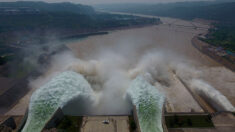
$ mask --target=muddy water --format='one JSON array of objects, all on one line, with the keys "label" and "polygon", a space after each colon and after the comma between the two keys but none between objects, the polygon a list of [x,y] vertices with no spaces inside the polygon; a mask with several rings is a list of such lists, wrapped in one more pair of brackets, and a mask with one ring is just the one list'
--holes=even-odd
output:
[{"label": "muddy water", "polygon": [[[117,58],[113,58],[113,62],[124,63],[124,69],[133,69],[146,54],[151,53],[156,53],[160,52],[160,56],[164,59],[159,62],[160,70],[166,71],[171,69],[171,67],[175,65],[168,66],[169,63],[175,61],[179,61],[183,64],[185,64],[189,67],[199,71],[200,74],[190,75],[199,77],[209,83],[227,97],[232,104],[235,105],[235,92],[234,88],[235,84],[235,74],[200,52],[192,46],[191,39],[198,34],[203,34],[207,32],[208,25],[202,23],[196,22],[185,21],[177,19],[165,18],[160,18],[164,24],[152,26],[139,28],[111,31],[109,34],[89,37],[83,40],[75,41],[67,45],[76,56],[76,57],[85,60],[99,60],[101,56],[108,57],[103,52],[107,52],[118,54],[127,60],[123,62]],[[167,100],[166,107],[168,112],[186,112],[195,111],[199,112],[203,111],[197,103],[178,80],[170,70],[168,77],[169,87],[164,79],[157,80],[163,83],[164,87],[159,90],[165,93]],[[28,104],[32,92],[31,92],[20,100],[21,101],[6,114],[10,115],[17,115],[24,114]],[[180,72],[185,73],[190,72],[186,69],[182,68]],[[46,82],[39,79],[39,86]],[[48,76],[42,76],[41,79],[50,78],[49,74]],[[66,63],[63,57],[60,62]],[[151,61],[155,61],[154,56]],[[163,68],[167,66],[167,70]],[[143,16],[146,17],[153,17],[151,16]],[[158,84],[153,84],[157,87]],[[51,72],[49,68],[48,73]]]},{"label": "muddy water", "polygon": [[[192,37],[198,34],[206,32],[206,30],[196,30],[193,28],[183,27],[179,27],[172,25],[163,24],[163,25],[132,29],[116,31],[114,31],[107,35],[101,36],[90,37],[87,39],[79,43],[75,43],[70,45],[72,51],[80,57],[85,58],[93,58],[92,53],[97,51],[104,47],[108,47],[112,49],[117,48],[116,46],[112,47],[113,45],[118,44],[122,44],[126,43],[128,46],[128,43],[135,43],[138,47],[141,43],[145,43],[145,46],[141,47],[141,53],[152,48],[168,50],[188,58],[189,59],[196,62],[198,64],[209,66],[219,66],[219,64],[202,54],[191,45],[191,41]],[[193,25],[189,22],[178,20],[173,23],[175,24],[188,25]],[[170,18],[169,23],[173,22]],[[166,19],[165,21],[169,22]]]},{"label": "muddy water", "polygon": [[[178,59],[184,63],[189,64],[195,69],[200,72],[200,75],[194,75],[206,81],[218,90],[223,94],[230,100],[233,105],[235,105],[235,90],[232,89],[235,85],[235,74],[229,70],[219,64],[207,56],[203,54],[193,47],[191,43],[191,39],[196,35],[201,34],[205,34],[209,26],[204,23],[194,22],[168,18],[161,18],[163,24],[159,25],[152,26],[140,28],[122,30],[112,31],[109,35],[96,36],[90,37],[85,40],[81,41],[77,43],[73,43],[68,45],[73,52],[79,58],[86,60],[96,60],[99,55],[105,50],[110,50],[110,52],[116,52],[122,54],[129,60],[128,65],[135,66],[138,62],[139,58],[140,58],[149,52],[165,52],[164,56],[165,55],[169,55],[171,59],[169,61]],[[162,88],[162,90],[167,96],[167,110],[170,112],[186,112],[195,111],[199,112],[203,111],[196,101],[192,97],[179,82],[178,80],[174,80],[172,73],[168,80],[173,80],[168,88]],[[131,48],[132,50],[128,49]]]}]

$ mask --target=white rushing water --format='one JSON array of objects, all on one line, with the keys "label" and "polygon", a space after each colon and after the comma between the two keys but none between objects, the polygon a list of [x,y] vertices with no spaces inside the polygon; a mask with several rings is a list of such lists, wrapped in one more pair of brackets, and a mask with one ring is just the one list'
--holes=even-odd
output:
[{"label": "white rushing water", "polygon": [[[58,108],[62,108],[72,100],[75,98],[79,97],[91,99],[95,98],[93,90],[90,85],[82,75],[78,73],[70,71],[66,71],[58,75],[50,81],[40,88],[34,92],[31,98],[29,107],[28,118],[26,122],[25,126],[22,131],[25,132],[40,132],[56,111]],[[133,80],[127,90],[127,94],[131,99],[132,103],[136,106],[140,127],[142,132],[163,132],[162,125],[162,109],[164,101],[164,96],[158,91],[156,87],[153,86],[147,81],[145,76],[139,76]]]},{"label": "white rushing water", "polygon": [[200,93],[200,92],[204,93],[207,97],[216,102],[224,108],[224,110],[234,112],[235,110],[234,106],[233,106],[227,98],[221,93],[213,87],[207,83],[202,80],[194,79],[191,82],[191,87],[195,89],[196,91]]},{"label": "white rushing water", "polygon": [[137,111],[137,115],[139,119],[140,128],[142,132],[163,132],[162,123],[162,109],[164,101],[164,97],[163,94],[160,93],[157,88],[151,85],[144,77],[140,75],[136,79],[131,82],[130,86],[127,90],[127,94],[131,99],[134,106],[135,104]]},{"label": "white rushing water", "polygon": [[75,72],[69,71],[60,74],[54,78],[49,82],[40,88],[35,92],[33,94],[31,98],[29,107],[28,118],[26,123],[25,126],[22,131],[25,132],[40,132],[51,117],[56,111],[59,108],[63,108],[64,105],[68,102],[74,98],[79,97],[77,96],[91,97],[91,96],[93,92],[89,83],[85,80],[83,76]]}]

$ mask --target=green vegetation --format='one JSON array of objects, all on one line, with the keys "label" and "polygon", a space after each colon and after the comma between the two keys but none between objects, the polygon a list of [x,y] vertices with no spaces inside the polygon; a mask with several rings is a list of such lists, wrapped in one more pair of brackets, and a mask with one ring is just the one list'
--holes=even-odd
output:
[{"label": "green vegetation", "polygon": [[199,128],[203,128],[214,127],[214,126],[209,115],[188,115],[180,116],[174,115],[172,116],[165,116],[165,121],[168,128],[197,128],[195,127]]},{"label": "green vegetation", "polygon": [[216,29],[210,29],[209,34],[206,40],[205,38],[204,41],[206,41],[208,43],[218,47],[222,47],[228,51],[235,53],[235,23],[224,23],[223,22],[215,24]]},{"label": "green vegetation", "polygon": [[122,27],[135,25],[150,24],[157,22],[157,20],[155,19],[147,19],[138,17],[130,16],[117,15],[103,14],[85,15],[87,14],[79,14],[64,12],[46,12],[48,13],[32,14],[8,15],[0,15],[0,32],[21,31],[36,31],[40,29],[40,31],[52,30],[63,31],[78,32],[82,30],[92,31],[104,29]]},{"label": "green vegetation", "polygon": [[206,41],[213,45],[222,47],[231,52],[235,53],[235,14],[234,16],[235,8],[235,2],[230,0],[226,1],[228,2],[223,2],[222,0],[218,0],[214,2],[183,2],[163,4],[130,4],[104,5],[100,5],[95,8],[101,8],[106,10],[123,12],[136,13],[151,15],[178,18],[182,19],[191,20],[196,18],[200,18],[209,20],[213,20],[216,22],[213,24],[215,28],[210,30],[208,37],[208,38],[204,40]]},{"label": "green vegetation", "polygon": [[120,4],[100,5],[95,7],[99,9],[101,9],[100,8],[105,10],[112,11],[126,12],[133,13],[139,13],[143,14],[160,16],[177,18],[186,19],[190,20],[196,18],[202,18],[211,20],[226,21],[230,21],[235,20],[235,17],[233,13],[235,9],[235,2],[228,3],[208,2],[179,2],[175,3],[157,4]]},{"label": "green vegetation", "polygon": [[66,2],[62,3],[50,3],[50,4],[43,2],[37,1],[39,2],[25,1],[20,1],[16,2],[0,2],[0,10],[1,8],[1,7],[14,8],[26,8],[35,9],[41,12],[66,12],[82,14],[90,14],[94,13],[94,9],[92,7],[84,5],[78,4],[74,4]]},{"label": "green vegetation", "polygon": [[[34,2],[29,2],[21,1],[19,2],[0,2],[0,56],[6,56],[10,54],[15,55],[10,58],[8,57],[0,57],[0,65],[6,65],[11,68],[9,68],[9,76],[20,77],[24,76],[28,74],[37,69],[38,69],[37,64],[40,63],[40,68],[49,59],[39,59],[42,58],[49,58],[58,51],[52,50],[51,43],[53,36],[57,40],[72,38],[84,37],[94,33],[117,28],[136,26],[151,24],[156,24],[160,22],[160,19],[143,18],[129,15],[115,15],[104,13],[96,13],[92,7],[78,4],[66,3],[56,3]],[[29,60],[24,57],[31,57],[30,61],[33,60],[33,63],[29,62],[25,62],[25,60]],[[62,47],[57,49],[67,49]],[[36,58],[31,58],[34,56]]]},{"label": "green vegetation", "polygon": [[[150,19],[137,17],[133,16],[123,15],[114,15],[102,13],[96,13],[92,7],[81,5],[77,5],[70,3],[52,3],[52,4],[41,2],[1,2],[0,5],[0,33],[3,32],[16,31],[20,30],[20,31],[24,30],[28,31],[41,30],[57,30],[62,31],[67,30],[80,32],[78,31],[84,30],[88,31],[90,30],[94,31],[94,30],[111,28],[127,26],[135,25],[148,24],[152,24],[159,21],[159,19]],[[1,11],[1,8],[12,8],[19,11],[17,12],[13,12],[5,13],[5,10]],[[26,9],[20,9],[26,7],[34,10],[28,13]],[[33,11],[36,10],[37,12]]]}]

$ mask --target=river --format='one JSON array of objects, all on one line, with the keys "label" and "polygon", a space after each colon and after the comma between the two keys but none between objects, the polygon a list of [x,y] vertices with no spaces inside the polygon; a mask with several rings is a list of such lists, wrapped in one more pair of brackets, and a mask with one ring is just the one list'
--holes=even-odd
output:
[{"label": "river", "polygon": [[[204,23],[193,21],[188,21],[170,18],[160,17],[163,24],[144,27],[120,30],[110,31],[110,33],[106,35],[91,36],[79,41],[74,41],[68,44],[68,46],[76,57],[86,61],[90,61],[92,60],[105,62],[106,65],[102,69],[102,74],[108,74],[122,69],[120,73],[126,70],[127,71],[135,74],[136,69],[140,68],[153,70],[149,66],[153,65],[154,71],[158,77],[153,78],[156,80],[163,86],[159,90],[163,92],[167,97],[167,111],[172,112],[188,112],[192,111],[201,112],[203,111],[197,103],[179,81],[175,78],[174,73],[175,72],[179,75],[183,74],[183,77],[199,78],[207,82],[227,97],[230,102],[235,106],[235,92],[234,88],[235,84],[235,74],[199,51],[192,46],[191,39],[196,35],[201,34],[205,34],[210,26]],[[27,104],[31,92],[20,100],[18,104],[10,111],[6,114],[24,114]],[[145,17],[156,17],[136,14],[134,15]],[[121,88],[125,84],[121,79],[120,81]],[[68,62],[61,58],[62,63]],[[49,69],[51,75],[54,71],[54,70]],[[51,76],[47,74],[43,76],[47,79],[51,77],[45,77],[46,75]],[[157,87],[158,83],[153,84]],[[113,73],[118,76],[120,74]]]}]

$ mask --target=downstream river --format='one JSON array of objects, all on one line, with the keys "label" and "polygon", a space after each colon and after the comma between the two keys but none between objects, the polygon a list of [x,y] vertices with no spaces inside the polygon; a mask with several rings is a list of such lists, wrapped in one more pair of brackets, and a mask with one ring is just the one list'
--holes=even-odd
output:
[{"label": "downstream river", "polygon": [[[101,69],[99,74],[104,74],[104,80],[107,74],[111,73],[119,76],[114,71],[128,72],[131,77],[135,77],[135,74],[138,74],[143,71],[154,72],[153,78],[159,82],[161,86],[159,89],[167,96],[167,111],[172,112],[186,112],[195,111],[199,112],[203,111],[200,107],[180,82],[175,78],[175,74],[184,78],[196,78],[205,81],[221,93],[226,96],[231,103],[235,106],[235,92],[234,88],[235,84],[235,74],[199,51],[192,46],[191,39],[196,35],[207,33],[208,29],[211,26],[206,23],[199,21],[186,21],[178,19],[160,17],[163,24],[144,27],[110,31],[110,34],[104,35],[92,36],[82,40],[72,42],[67,44],[75,58],[79,58],[83,61],[93,61],[102,62],[101,66],[106,68]],[[6,114],[24,114],[26,109],[31,92],[20,100],[18,104],[10,111]],[[55,73],[59,71],[63,71],[66,66],[62,68],[57,68],[58,71],[55,70],[55,66],[52,66],[44,76],[35,81],[35,87],[44,83]],[[64,63],[69,63],[67,58],[61,57],[61,60],[56,58],[56,61],[60,60],[62,65]],[[124,87],[124,81],[117,77],[116,79],[120,82],[120,87]],[[145,17],[156,17],[136,14],[134,15]],[[154,83],[157,88],[159,83]],[[84,69],[88,68],[84,65]]]}]

